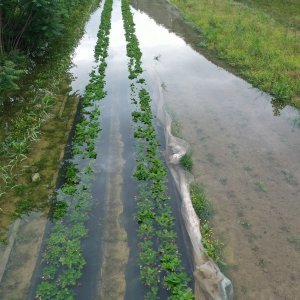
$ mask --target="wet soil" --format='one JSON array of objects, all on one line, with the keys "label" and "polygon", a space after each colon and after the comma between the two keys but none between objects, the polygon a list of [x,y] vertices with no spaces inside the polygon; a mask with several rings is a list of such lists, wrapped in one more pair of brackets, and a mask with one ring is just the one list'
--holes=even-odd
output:
[{"label": "wet soil", "polygon": [[234,284],[236,299],[297,299],[300,293],[299,283],[300,277],[300,256],[299,245],[300,235],[299,206],[300,192],[300,131],[295,122],[299,116],[297,111],[289,107],[282,110],[280,116],[274,116],[270,97],[254,88],[249,84],[208,61],[197,49],[194,30],[188,27],[174,10],[164,1],[149,2],[144,0],[137,0],[132,2],[136,9],[134,19],[143,55],[143,63],[153,80],[159,75],[162,82],[166,104],[181,125],[182,136],[190,143],[194,162],[193,173],[197,181],[203,184],[208,197],[213,204],[216,212],[213,222],[216,235],[225,242],[224,257],[227,264],[225,271]]}]

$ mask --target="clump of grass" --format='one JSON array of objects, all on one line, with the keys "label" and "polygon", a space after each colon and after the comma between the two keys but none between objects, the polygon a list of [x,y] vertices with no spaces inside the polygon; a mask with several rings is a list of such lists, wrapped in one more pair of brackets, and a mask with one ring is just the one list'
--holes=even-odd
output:
[{"label": "clump of grass", "polygon": [[213,214],[213,209],[211,205],[207,200],[202,186],[197,183],[192,183],[190,186],[190,191],[192,203],[195,210],[200,220],[200,230],[202,237],[201,241],[205,251],[214,261],[220,265],[224,266],[225,265],[221,258],[221,253],[224,246],[222,242],[215,237],[214,233],[209,221]]},{"label": "clump of grass", "polygon": [[244,77],[250,82],[264,91],[271,93],[279,101],[275,101],[284,105],[290,104],[300,108],[300,81],[299,72],[300,58],[299,54],[300,46],[300,37],[297,31],[287,25],[278,22],[273,18],[263,12],[259,9],[251,8],[246,5],[229,0],[217,0],[213,1],[201,0],[171,0],[183,13],[188,20],[200,28],[203,35],[206,39],[208,49],[214,51],[219,58],[224,60],[232,66]]},{"label": "clump of grass", "polygon": [[12,216],[14,217],[12,218],[18,218],[25,214],[29,214],[32,210],[32,204],[30,200],[26,199],[21,199],[16,203],[16,207],[15,211]]},{"label": "clump of grass", "polygon": [[246,218],[242,218],[239,220],[239,224],[243,226],[244,228],[248,229],[252,226],[251,225],[248,220],[244,219]]},{"label": "clump of grass", "polygon": [[184,168],[190,172],[191,172],[193,167],[193,163],[191,153],[187,153],[183,155],[180,159],[180,163]]},{"label": "clump of grass", "polygon": [[207,201],[205,193],[203,188],[200,184],[196,183],[192,183],[190,186],[190,190],[192,203],[195,210],[201,222],[205,222],[209,220],[212,217],[213,213],[213,208],[211,204]]},{"label": "clump of grass", "polygon": [[22,196],[24,195],[26,190],[26,186],[22,184],[18,184],[20,185],[16,185],[14,188],[15,194],[18,196]]},{"label": "clump of grass", "polygon": [[256,181],[258,182],[255,182],[255,186],[257,191],[264,192],[266,193],[267,191],[267,189],[264,182],[260,181]]},{"label": "clump of grass", "polygon": [[221,258],[221,255],[224,244],[219,240],[217,239],[216,238],[213,232],[212,228],[209,223],[202,224],[200,229],[202,236],[202,240],[201,240],[205,251],[216,263],[220,265],[224,265],[224,263]]}]

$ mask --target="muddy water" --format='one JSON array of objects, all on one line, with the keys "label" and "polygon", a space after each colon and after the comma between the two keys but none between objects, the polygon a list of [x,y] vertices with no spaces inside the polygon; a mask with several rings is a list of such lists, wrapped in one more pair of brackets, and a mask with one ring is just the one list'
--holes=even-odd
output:
[{"label": "muddy water", "polygon": [[197,181],[203,184],[208,198],[215,206],[215,215],[213,220],[215,232],[225,243],[224,258],[227,264],[226,273],[233,282],[236,299],[298,299],[300,293],[300,129],[295,125],[299,114],[290,107],[286,107],[279,116],[274,116],[269,96],[260,92],[244,81],[215,65],[195,50],[198,42],[194,31],[189,29],[165,1],[150,2],[145,0],[137,0],[132,2],[137,9],[134,16],[138,37],[143,54],[143,62],[150,75],[161,79],[167,108],[174,114],[181,125],[183,137],[190,143],[194,162],[193,172]]}]

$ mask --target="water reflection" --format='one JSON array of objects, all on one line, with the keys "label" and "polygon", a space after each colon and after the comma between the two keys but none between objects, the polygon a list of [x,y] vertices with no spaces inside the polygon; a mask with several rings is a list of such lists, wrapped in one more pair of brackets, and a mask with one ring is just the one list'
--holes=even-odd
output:
[{"label": "water reflection", "polygon": [[160,77],[164,90],[165,101],[168,107],[176,116],[181,125],[184,138],[191,144],[194,162],[194,174],[197,180],[204,184],[208,197],[215,206],[216,214],[214,219],[215,231],[225,242],[224,256],[228,264],[227,273],[233,281],[237,299],[296,299],[300,292],[300,287],[296,284],[300,279],[299,243],[300,237],[299,203],[300,187],[300,132],[297,121],[299,117],[297,111],[290,107],[285,107],[279,116],[274,116],[270,96],[254,88],[248,83],[213,64],[195,50],[196,37],[194,31],[189,29],[168,4],[161,0],[154,3],[143,0],[135,0],[132,4],[145,12],[135,10],[134,18],[138,37],[143,54],[143,63],[151,77]]},{"label": "water reflection", "polygon": [[95,65],[94,56],[94,51],[95,45],[97,41],[97,36],[100,20],[102,8],[99,8],[92,14],[88,23],[85,29],[85,33],[74,53],[72,61],[74,66],[70,69],[70,73],[73,75],[74,79],[72,83],[72,87],[73,91],[77,91],[82,95],[89,80],[89,74]]}]

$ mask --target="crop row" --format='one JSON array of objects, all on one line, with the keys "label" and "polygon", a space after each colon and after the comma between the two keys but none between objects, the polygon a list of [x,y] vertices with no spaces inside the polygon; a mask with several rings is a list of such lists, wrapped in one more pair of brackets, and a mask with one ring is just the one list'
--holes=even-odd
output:
[{"label": "crop row", "polygon": [[192,291],[188,285],[189,279],[184,270],[182,260],[176,242],[177,237],[174,227],[174,220],[167,192],[167,170],[160,158],[159,149],[159,143],[153,123],[153,116],[151,106],[151,98],[146,88],[145,80],[142,76],[143,70],[141,64],[141,59],[142,55],[137,38],[135,34],[135,26],[129,4],[128,0],[122,0],[122,10],[127,46],[129,77],[132,81],[131,86],[131,99],[133,104],[135,104],[135,109],[132,113],[132,119],[134,123],[134,136],[137,141],[136,166],[134,173],[134,177],[139,180],[138,205],[138,209],[136,219],[139,225],[138,233],[139,239],[139,256],[140,276],[143,283],[149,288],[147,293],[145,299],[158,299],[159,295],[163,290],[168,291],[169,299],[194,299]]},{"label": "crop row", "polygon": [[84,258],[81,243],[88,233],[86,223],[92,202],[92,198],[90,184],[93,179],[93,166],[96,156],[95,146],[100,130],[100,113],[99,100],[103,99],[106,94],[104,90],[105,84],[106,59],[108,55],[109,37],[111,25],[111,16],[113,0],[106,0],[103,9],[100,26],[98,34],[98,40],[95,49],[95,59],[98,65],[98,69],[91,72],[90,77],[90,81],[86,88],[82,101],[81,119],[76,126],[75,134],[72,145],[73,158],[67,169],[65,183],[58,193],[57,200],[54,206],[53,212],[54,222],[49,236],[45,242],[45,249],[43,255],[43,269],[41,275],[41,281],[37,288],[36,299],[41,299],[45,300],[50,299],[75,299],[71,288],[77,285],[78,281],[82,274],[82,270],[86,262]]}]

